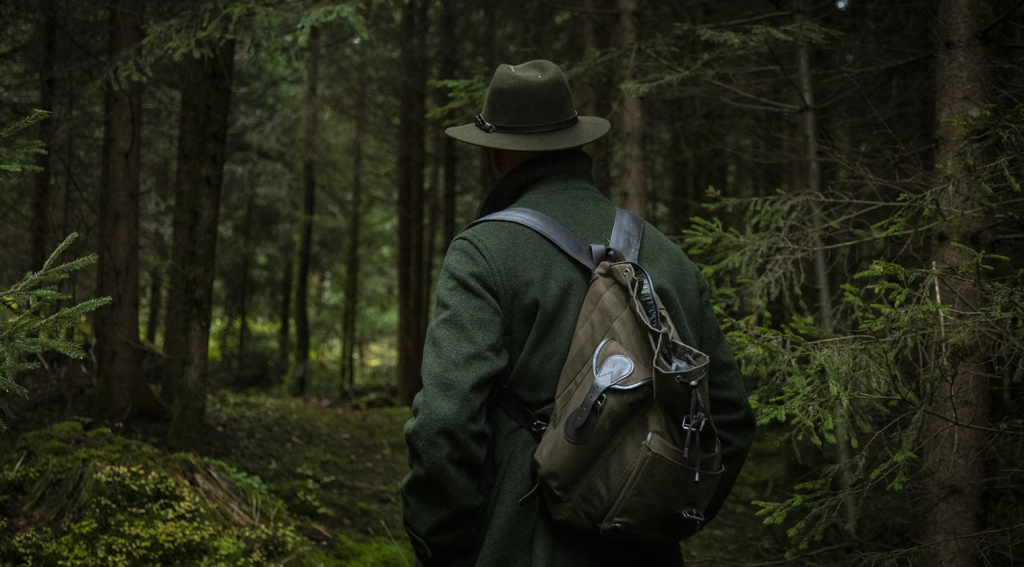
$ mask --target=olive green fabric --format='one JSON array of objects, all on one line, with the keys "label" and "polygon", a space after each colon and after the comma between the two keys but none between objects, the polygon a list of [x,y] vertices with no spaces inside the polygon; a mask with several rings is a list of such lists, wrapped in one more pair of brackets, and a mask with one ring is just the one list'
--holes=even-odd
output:
[{"label": "olive green fabric", "polygon": [[[468,144],[484,147],[522,151],[550,151],[583,146],[605,135],[611,126],[604,118],[589,116],[577,116],[568,82],[560,68],[550,61],[536,60],[514,66],[503,64],[496,69],[488,89],[483,109],[477,120],[484,121],[447,128],[446,135]],[[500,131],[504,128],[538,131],[531,133],[511,133]]]},{"label": "olive green fabric", "polygon": [[655,294],[644,293],[651,279],[642,268],[632,262],[603,262],[597,267],[577,323],[573,341],[559,380],[551,420],[534,453],[534,461],[551,517],[562,524],[619,539],[671,544],[692,536],[703,526],[703,514],[715,492],[721,472],[721,450],[714,423],[705,419],[710,406],[707,381],[709,360],[705,354],[681,342],[667,313]]},{"label": "olive green fabric", "polygon": [[[495,379],[504,379],[517,396],[541,415],[550,415],[555,388],[588,286],[587,272],[534,231],[508,223],[483,223],[461,233],[451,244],[438,279],[436,312],[427,334],[422,371],[423,390],[417,395],[406,433],[411,471],[401,483],[405,526],[421,565],[539,566],[556,565],[683,565],[678,545],[629,544],[555,526],[542,500],[535,496],[519,501],[532,488],[530,461],[537,444],[528,432],[487,402]],[[706,515],[711,519],[732,487],[753,437],[754,421],[740,375],[708,301],[708,291],[697,267],[670,241],[649,225],[645,227],[639,262],[649,272],[682,340],[711,358],[709,385],[713,419],[718,427],[725,470]],[[577,149],[540,154],[503,177],[486,196],[478,212],[478,217],[513,205],[534,208],[552,217],[585,243],[608,242],[616,208],[592,186],[590,157]]]}]

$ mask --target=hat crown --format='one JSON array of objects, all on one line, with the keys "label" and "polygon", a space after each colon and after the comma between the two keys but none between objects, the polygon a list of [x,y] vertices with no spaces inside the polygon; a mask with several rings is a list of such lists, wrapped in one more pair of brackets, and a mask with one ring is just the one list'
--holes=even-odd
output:
[{"label": "hat crown", "polygon": [[495,72],[487,92],[481,114],[475,116],[473,123],[450,127],[445,130],[446,135],[463,142],[482,147],[515,151],[552,151],[581,147],[605,135],[610,126],[606,119],[594,116],[578,116],[574,108],[567,78],[558,66],[547,60],[537,60],[518,65],[500,65]]},{"label": "hat crown", "polygon": [[489,87],[481,115],[488,122],[495,125],[520,127],[553,124],[569,120],[576,116],[569,84],[561,69],[550,61],[538,60],[518,65],[502,65],[496,70]]}]

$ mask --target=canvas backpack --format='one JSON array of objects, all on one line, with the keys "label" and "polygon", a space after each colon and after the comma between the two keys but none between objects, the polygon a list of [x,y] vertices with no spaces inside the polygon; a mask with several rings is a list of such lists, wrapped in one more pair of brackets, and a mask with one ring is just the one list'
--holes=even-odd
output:
[{"label": "canvas backpack", "polygon": [[634,213],[618,209],[609,245],[583,246],[574,236],[547,215],[531,209],[513,208],[486,216],[475,223],[490,221],[514,222],[538,232],[587,269],[592,278],[556,389],[552,416],[542,420],[499,380],[492,403],[540,439],[533,460],[539,488],[555,522],[619,539],[656,543],[678,542],[696,533],[705,523],[704,513],[722,472],[720,444],[711,418],[708,391],[708,356],[682,343],[647,273],[637,262],[644,220]]}]

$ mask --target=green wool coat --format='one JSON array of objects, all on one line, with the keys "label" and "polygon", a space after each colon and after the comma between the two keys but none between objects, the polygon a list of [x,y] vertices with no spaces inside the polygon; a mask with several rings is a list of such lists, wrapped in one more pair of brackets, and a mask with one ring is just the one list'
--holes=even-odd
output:
[{"label": "green wool coat", "polygon": [[[413,415],[405,430],[411,471],[402,482],[404,524],[421,566],[594,566],[683,565],[679,545],[657,546],[626,543],[555,526],[538,494],[525,497],[531,487],[531,456],[537,444],[528,432],[487,401],[495,380],[501,380],[538,415],[550,416],[555,389],[589,283],[588,273],[542,237],[524,226],[492,221],[465,229],[450,245],[437,284],[436,314],[428,329],[422,369],[423,389],[414,400]],[[683,341],[711,358],[710,387],[712,414],[722,442],[725,471],[708,515],[713,517],[733,485],[753,438],[754,420],[740,374],[709,303],[707,286],[699,270],[678,247],[647,223],[638,261],[648,272]],[[593,187],[590,156],[577,150],[542,153],[508,173],[489,191],[478,212],[479,217],[515,205],[545,212],[572,232],[583,243],[608,243],[616,207]]]}]

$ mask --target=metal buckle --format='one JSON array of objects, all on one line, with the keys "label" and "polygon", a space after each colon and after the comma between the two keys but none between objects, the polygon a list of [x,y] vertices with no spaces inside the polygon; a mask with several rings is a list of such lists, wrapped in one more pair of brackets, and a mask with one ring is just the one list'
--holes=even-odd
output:
[{"label": "metal buckle", "polygon": [[493,133],[496,131],[496,127],[488,122],[480,115],[476,115],[474,118],[476,126],[481,130],[487,133]]},{"label": "metal buckle", "polygon": [[695,427],[693,421],[693,416],[686,415],[681,424],[682,430],[693,432],[701,432],[706,424],[707,418],[701,415],[700,419],[699,426]]},{"label": "metal buckle", "polygon": [[699,510],[693,509],[683,509],[678,512],[686,519],[695,522],[702,527],[705,521],[705,517]]}]

